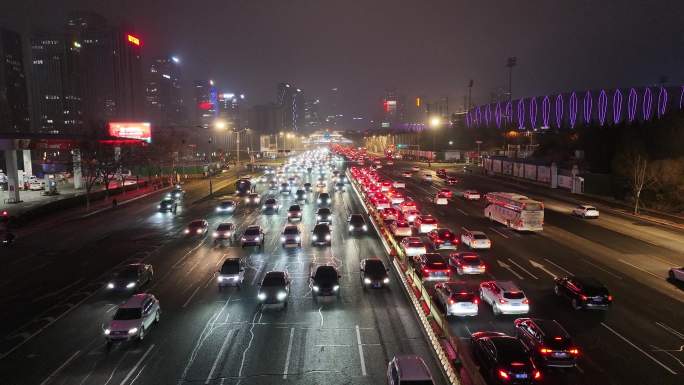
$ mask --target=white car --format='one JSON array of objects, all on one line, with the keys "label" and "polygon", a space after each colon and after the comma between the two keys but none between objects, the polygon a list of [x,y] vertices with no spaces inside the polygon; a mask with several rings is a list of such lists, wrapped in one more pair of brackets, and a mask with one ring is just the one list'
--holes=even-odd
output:
[{"label": "white car", "polygon": [[481,196],[479,192],[475,190],[465,190],[463,193],[463,198],[467,200],[477,200],[481,199]]},{"label": "white car", "polygon": [[448,198],[442,194],[438,193],[435,197],[434,199],[434,203],[437,205],[448,205]]},{"label": "white car", "polygon": [[390,229],[392,233],[395,237],[408,237],[412,236],[412,228],[408,222],[404,221],[395,221],[390,225]]},{"label": "white car", "polygon": [[681,268],[671,268],[668,273],[668,275],[671,281],[677,281],[684,282],[684,267],[679,267]]},{"label": "white car", "polygon": [[483,232],[479,231],[474,231],[463,229],[461,236],[461,240],[462,244],[466,245],[472,249],[491,249],[491,241]]},{"label": "white car", "polygon": [[40,180],[33,178],[29,180],[28,185],[29,190],[33,191],[42,190],[44,189],[44,182]]},{"label": "white car", "polygon": [[404,182],[396,181],[394,181],[392,185],[393,188],[405,188],[406,186]]},{"label": "white car", "polygon": [[486,281],[480,283],[480,298],[485,302],[491,305],[494,315],[506,314],[527,314],[529,311],[529,302],[523,291],[518,288],[512,281]]},{"label": "white car", "polygon": [[595,207],[587,205],[580,205],[572,209],[573,216],[574,215],[584,218],[598,218],[599,216],[599,211]]},{"label": "white car", "polygon": [[301,247],[301,233],[297,225],[286,225],[282,233],[280,238],[282,246],[286,248],[291,247]]},{"label": "white car", "polygon": [[416,237],[408,237],[403,239],[400,243],[403,249],[405,254],[410,257],[422,255],[427,253],[426,247],[423,243],[420,238]]},{"label": "white car", "polygon": [[446,317],[453,316],[477,316],[479,300],[475,288],[463,281],[448,281],[450,282],[438,283],[435,286],[435,299],[442,304]]},{"label": "white car", "polygon": [[392,205],[398,205],[404,202],[405,199],[403,195],[399,194],[392,194],[390,201]]},{"label": "white car", "polygon": [[104,335],[108,344],[113,342],[135,340],[143,340],[151,326],[155,323],[159,322],[161,311],[159,302],[154,295],[147,293],[142,293],[134,295],[121,305],[117,309],[112,319],[104,329]]},{"label": "white car", "polygon": [[420,216],[420,212],[416,210],[410,210],[403,213],[406,220],[410,223],[413,223],[415,219],[419,216]]}]

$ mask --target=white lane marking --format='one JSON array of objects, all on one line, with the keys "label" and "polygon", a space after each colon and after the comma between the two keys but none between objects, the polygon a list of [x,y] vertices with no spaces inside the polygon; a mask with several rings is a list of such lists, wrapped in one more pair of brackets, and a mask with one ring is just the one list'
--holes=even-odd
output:
[{"label": "white lane marking", "polygon": [[204,383],[205,385],[210,383],[219,362],[223,355],[228,342],[234,334],[234,330],[229,330],[225,337],[223,342],[213,363],[209,373]]},{"label": "white lane marking", "polygon": [[358,348],[360,359],[362,375],[365,376],[367,375],[365,360],[364,356],[363,347],[361,340],[360,330],[358,325],[356,325],[356,333]]},{"label": "white lane marking", "polygon": [[200,241],[196,246],[191,249],[173,265],[172,264],[172,269],[176,269],[177,268],[184,262],[186,258],[196,250],[203,245],[204,241],[204,238],[200,240]]},{"label": "white lane marking", "polygon": [[510,258],[508,258],[508,261],[512,263],[530,276],[535,279],[539,279],[539,278],[526,269],[516,262]]},{"label": "white lane marking", "polygon": [[645,269],[628,262],[622,259],[618,259],[618,261],[619,261],[634,268],[650,275],[654,277],[659,279],[663,279],[665,277],[661,277]]},{"label": "white lane marking", "polygon": [[182,308],[186,308],[187,306],[193,298],[197,293],[199,290],[201,285],[197,287],[186,301],[182,306]]},{"label": "white lane marking", "polygon": [[561,270],[570,276],[575,275],[566,269],[557,264],[546,258],[543,258],[544,260],[553,265],[557,268]]},{"label": "white lane marking", "polygon": [[622,280],[622,277],[609,271],[610,270],[605,269],[598,265],[588,260],[584,259],[582,259],[582,261],[606,273],[612,276],[617,279]]},{"label": "white lane marking", "polygon": [[78,350],[56,369],[46,378],[39,384],[41,385],[45,385],[49,383],[51,381],[72,361],[79,355],[81,351],[79,350]]},{"label": "white lane marking", "polygon": [[121,381],[120,385],[124,385],[130,378],[140,365],[150,352],[155,346],[155,344],[152,344],[143,355],[136,363],[133,368],[129,371],[126,377]]},{"label": "white lane marking", "polygon": [[493,231],[503,237],[507,239],[511,238],[510,237],[503,233],[499,231],[492,227],[489,227],[489,229]]},{"label": "white lane marking", "polygon": [[517,277],[521,280],[525,280],[523,279],[525,278],[512,269],[512,267],[499,259],[497,259],[497,263],[502,267],[508,270]]},{"label": "white lane marking", "polygon": [[601,325],[628,344],[665,369],[672,374],[676,375],[678,373],[673,370],[661,362],[653,356],[639,347],[633,343],[616,331],[607,325],[603,322],[601,322]]},{"label": "white lane marking", "polygon": [[[252,343],[254,339],[254,335],[253,331],[255,324],[257,313],[255,313],[252,322],[252,324],[249,330],[250,336],[249,342],[247,347],[243,352],[242,357],[241,364],[239,368],[238,375],[239,378],[237,384],[240,384],[242,379],[242,374],[246,357],[247,352],[250,350]],[[262,314],[262,311],[257,312]]]},{"label": "white lane marking", "polygon": [[469,216],[465,211],[457,207],[456,210],[463,214],[463,215],[468,216]]},{"label": "white lane marking", "polygon": [[681,339],[684,340],[684,334],[678,331],[663,323],[659,322],[655,322],[655,324],[672,334]]},{"label": "white lane marking", "polygon": [[292,347],[293,343],[293,339],[295,328],[291,326],[290,331],[288,346],[288,349],[286,355],[286,357],[283,374],[283,379],[287,379],[288,372],[291,355]]},{"label": "white lane marking", "polygon": [[548,269],[542,264],[535,261],[531,259],[529,259],[529,263],[534,267],[543,271],[553,278],[553,279],[557,279],[558,278],[557,275],[552,272]]},{"label": "white lane marking", "polygon": [[251,286],[255,286],[254,285],[262,270],[265,267],[266,263],[267,262],[262,262],[259,268],[256,272],[251,282]]}]

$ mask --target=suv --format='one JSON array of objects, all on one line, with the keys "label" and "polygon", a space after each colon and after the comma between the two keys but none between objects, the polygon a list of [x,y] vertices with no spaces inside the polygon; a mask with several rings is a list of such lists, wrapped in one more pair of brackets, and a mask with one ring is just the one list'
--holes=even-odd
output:
[{"label": "suv", "polygon": [[257,295],[258,299],[262,305],[282,304],[283,309],[287,307],[288,303],[288,298],[290,290],[290,280],[287,271],[268,271],[265,275],[260,285],[259,290]]},{"label": "suv", "polygon": [[512,281],[486,281],[480,283],[480,298],[491,305],[494,315],[507,314],[527,314],[529,311],[529,302],[523,291],[518,288]]},{"label": "suv", "polygon": [[389,284],[388,270],[380,258],[368,258],[360,260],[360,274],[364,290],[368,287],[376,288],[380,288]]},{"label": "suv", "polygon": [[317,210],[316,217],[316,223],[327,222],[331,222],[332,218],[332,213],[330,209],[326,207],[322,207]]},{"label": "suv", "polygon": [[519,318],[514,321],[516,335],[534,358],[538,364],[548,367],[574,367],[579,354],[579,350],[572,341],[570,336],[560,324],[554,320],[549,320],[529,318]]},{"label": "suv", "polygon": [[332,201],[330,196],[328,193],[323,192],[318,194],[317,203],[319,205],[327,205],[331,204]]},{"label": "suv", "polygon": [[220,270],[219,269],[217,278],[219,291],[225,286],[235,286],[240,289],[242,283],[244,279],[244,269],[239,258],[227,258],[223,263]]},{"label": "suv", "polygon": [[267,198],[262,206],[262,210],[265,212],[269,212],[273,213],[274,212],[278,212],[280,207],[275,198]]},{"label": "suv", "polygon": [[446,317],[453,316],[476,316],[478,313],[478,307],[479,301],[476,289],[464,281],[451,281],[449,282],[439,283],[435,285],[435,298],[442,306]]},{"label": "suv", "polygon": [[335,266],[331,265],[320,265],[313,267],[310,276],[310,285],[312,289],[314,301],[319,296],[330,296],[335,295],[339,297],[340,291],[339,279],[341,276]]},{"label": "suv", "polygon": [[299,228],[295,225],[286,225],[282,233],[281,238],[281,242],[283,247],[301,247],[301,234]]},{"label": "suv", "polygon": [[425,362],[420,356],[414,355],[403,355],[401,356],[396,356],[388,363],[387,376],[387,384],[392,385],[414,384],[427,385],[434,384],[433,378]]},{"label": "suv", "polygon": [[138,289],[151,281],[153,276],[153,269],[151,264],[133,263],[125,266],[115,272],[106,286],[108,290],[130,290],[137,291]]},{"label": "suv", "polygon": [[297,220],[300,221],[302,220],[302,210],[300,206],[298,205],[291,205],[288,210],[288,220],[291,221]]},{"label": "suv", "polygon": [[413,222],[413,226],[419,234],[427,233],[438,227],[437,220],[433,216],[428,214],[429,215],[421,215],[417,216]]},{"label": "suv", "polygon": [[554,291],[556,295],[566,297],[570,299],[572,307],[576,310],[583,309],[606,309],[612,304],[613,298],[606,287],[596,280],[588,277],[583,277],[569,276],[555,279]]},{"label": "suv", "polygon": [[363,215],[359,214],[351,214],[348,220],[348,230],[350,233],[359,232],[365,232],[369,229],[365,222]]},{"label": "suv", "polygon": [[488,383],[525,384],[529,384],[541,380],[541,373],[535,365],[522,342],[516,338],[499,332],[482,331],[474,333],[471,336],[473,354],[476,362],[487,379]]},{"label": "suv", "polygon": [[421,279],[423,281],[445,280],[449,280],[451,270],[445,258],[439,254],[435,253],[427,253],[412,258],[413,264],[417,274]]},{"label": "suv", "polygon": [[264,243],[264,233],[260,226],[256,225],[251,225],[245,230],[241,239],[241,247],[243,248],[246,246],[258,246],[263,249]]},{"label": "suv", "polygon": [[326,245],[331,246],[331,231],[330,226],[326,223],[320,223],[315,226],[313,230],[311,239],[312,241],[312,245]]},{"label": "suv", "polygon": [[143,340],[146,334],[146,330],[150,328],[153,323],[158,323],[160,319],[160,315],[161,311],[159,302],[154,295],[147,293],[143,293],[134,295],[121,305],[117,309],[112,319],[104,330],[104,335],[108,345],[113,342],[122,341],[128,341],[134,339]]},{"label": "suv", "polygon": [[456,249],[459,242],[455,234],[447,228],[437,228],[432,230],[427,234],[429,239],[432,244],[433,249],[437,250],[442,249]]}]

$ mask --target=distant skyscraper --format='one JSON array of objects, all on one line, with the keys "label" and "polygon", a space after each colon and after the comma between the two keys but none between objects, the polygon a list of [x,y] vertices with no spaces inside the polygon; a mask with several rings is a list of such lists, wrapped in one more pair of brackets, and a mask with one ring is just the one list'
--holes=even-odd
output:
[{"label": "distant skyscraper", "polygon": [[288,83],[279,83],[277,87],[277,92],[276,103],[283,108],[283,125],[285,130],[290,131],[300,131],[304,126],[305,116],[304,107],[304,95],[302,90]]},{"label": "distant skyscraper", "polygon": [[5,29],[0,29],[0,132],[27,132],[30,128],[30,124],[28,102],[28,97],[25,73],[23,62],[21,37],[18,33]]},{"label": "distant skyscraper", "polygon": [[309,131],[314,131],[321,127],[321,122],[319,106],[320,106],[320,102],[317,98],[316,100],[309,100],[305,101],[304,114],[304,127]]},{"label": "distant skyscraper", "polygon": [[218,116],[218,94],[216,88],[212,80],[199,80],[193,82],[193,91],[195,107],[195,119],[196,125],[199,125],[205,128],[209,128],[214,122]]},{"label": "distant skyscraper", "polygon": [[183,101],[181,93],[180,76],[180,71],[178,62],[172,58],[157,58],[152,63],[147,74],[146,93],[147,115],[150,120],[157,126],[166,127],[177,126],[181,124],[184,119],[183,114]]},{"label": "distant skyscraper", "polygon": [[218,93],[218,117],[229,122],[232,129],[239,129],[243,128],[244,124],[240,108],[244,101],[244,94],[237,94],[230,92],[226,92],[222,93]]}]

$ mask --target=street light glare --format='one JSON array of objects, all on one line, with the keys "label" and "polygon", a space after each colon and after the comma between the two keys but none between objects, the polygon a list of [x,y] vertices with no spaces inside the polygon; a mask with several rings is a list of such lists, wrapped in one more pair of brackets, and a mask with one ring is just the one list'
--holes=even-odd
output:
[{"label": "street light glare", "polygon": [[430,120],[430,125],[432,128],[436,128],[440,126],[441,124],[442,123],[440,118],[438,117],[432,117]]},{"label": "street light glare", "polygon": [[170,58],[172,59],[172,61],[176,63],[179,63],[180,61],[178,57],[174,56]]},{"label": "street light glare", "polygon": [[227,124],[226,122],[222,120],[219,120],[214,123],[214,127],[219,130],[224,130],[227,128]]}]

